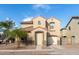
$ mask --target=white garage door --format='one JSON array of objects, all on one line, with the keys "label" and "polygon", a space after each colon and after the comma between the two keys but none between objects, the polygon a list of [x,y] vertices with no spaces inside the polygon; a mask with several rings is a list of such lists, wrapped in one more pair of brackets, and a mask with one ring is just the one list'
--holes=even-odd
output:
[{"label": "white garage door", "polygon": [[57,44],[57,42],[58,38],[56,37],[48,37],[48,42],[47,40],[48,45],[52,45]]}]

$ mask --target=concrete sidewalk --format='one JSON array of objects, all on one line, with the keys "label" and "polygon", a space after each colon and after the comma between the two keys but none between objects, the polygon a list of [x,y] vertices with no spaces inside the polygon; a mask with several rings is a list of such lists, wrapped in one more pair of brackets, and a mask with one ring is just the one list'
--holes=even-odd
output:
[{"label": "concrete sidewalk", "polygon": [[39,49],[41,50],[34,49],[26,50],[28,49],[24,49],[20,50],[0,50],[0,55],[48,55],[51,51],[52,53],[52,49]]},{"label": "concrete sidewalk", "polygon": [[38,49],[40,50],[36,49],[24,49],[20,50],[0,50],[0,52],[21,52],[24,51],[22,52],[27,51],[53,51],[53,49]]}]

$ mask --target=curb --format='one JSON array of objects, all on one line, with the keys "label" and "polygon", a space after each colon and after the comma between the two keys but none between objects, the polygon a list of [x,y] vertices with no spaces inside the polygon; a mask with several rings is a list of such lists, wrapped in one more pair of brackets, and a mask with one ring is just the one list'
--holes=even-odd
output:
[{"label": "curb", "polygon": [[29,50],[23,49],[25,50],[0,50],[0,52],[19,52],[30,51],[53,51],[53,49],[38,49],[40,50],[35,49],[31,50],[33,49]]}]

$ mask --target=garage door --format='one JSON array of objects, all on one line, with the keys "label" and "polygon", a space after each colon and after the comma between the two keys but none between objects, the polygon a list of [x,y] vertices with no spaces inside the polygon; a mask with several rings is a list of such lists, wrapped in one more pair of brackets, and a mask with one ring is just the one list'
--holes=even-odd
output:
[{"label": "garage door", "polygon": [[48,37],[47,43],[48,45],[52,45],[57,44],[57,39],[59,38],[55,37]]}]

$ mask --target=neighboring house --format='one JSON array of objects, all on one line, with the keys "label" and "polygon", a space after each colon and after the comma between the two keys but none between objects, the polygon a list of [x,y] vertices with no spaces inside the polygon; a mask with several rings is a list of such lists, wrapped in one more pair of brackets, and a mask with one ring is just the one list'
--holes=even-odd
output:
[{"label": "neighboring house", "polygon": [[39,16],[34,18],[30,21],[26,21],[21,23],[21,28],[27,31],[28,32],[28,36],[27,39],[29,40],[33,40],[34,41],[34,45],[37,46],[41,46],[42,47],[50,45],[52,46],[53,45],[59,45],[60,43],[60,36],[61,38],[60,29],[61,29],[60,24],[61,21],[53,17],[49,18],[50,19],[46,19],[43,17]]},{"label": "neighboring house", "polygon": [[72,17],[70,21],[68,23],[65,28],[61,29],[61,33],[62,37],[61,36],[62,41],[62,45],[66,45],[69,44],[74,45],[79,44],[79,16],[76,16]]}]

